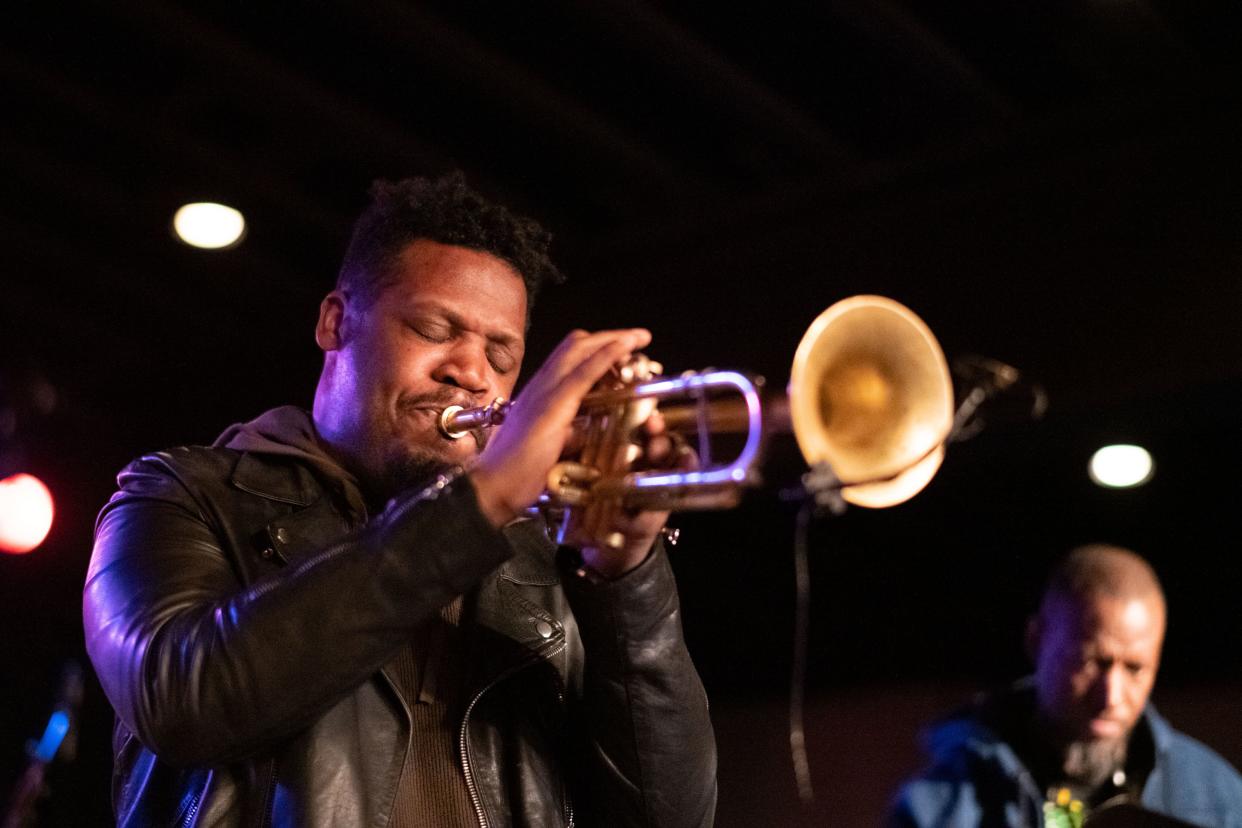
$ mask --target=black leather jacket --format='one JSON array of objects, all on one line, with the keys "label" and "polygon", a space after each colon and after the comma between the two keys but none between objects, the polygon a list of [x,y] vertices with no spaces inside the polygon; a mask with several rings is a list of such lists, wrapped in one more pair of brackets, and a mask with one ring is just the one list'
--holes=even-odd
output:
[{"label": "black leather jacket", "polygon": [[352,520],[339,494],[294,458],[195,447],[145,457],[123,470],[119,491],[101,513],[83,601],[87,649],[116,714],[113,804],[121,826],[386,826],[408,745],[409,715],[382,669],[415,626],[463,593],[474,641],[469,705],[458,740],[468,785],[481,825],[710,825],[715,805],[715,748],[704,691],[684,646],[675,584],[662,549],[621,580],[599,585],[561,577],[541,525],[529,520],[496,532],[479,513],[468,477],[441,478],[425,490],[404,495],[371,520]]}]

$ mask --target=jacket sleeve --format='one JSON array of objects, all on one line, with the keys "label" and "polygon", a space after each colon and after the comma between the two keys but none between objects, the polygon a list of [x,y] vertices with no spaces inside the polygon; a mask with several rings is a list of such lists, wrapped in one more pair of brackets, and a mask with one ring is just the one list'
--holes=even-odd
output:
[{"label": "jacket sleeve", "polygon": [[938,784],[922,780],[914,780],[904,785],[893,803],[884,823],[887,828],[933,828],[950,824],[945,813],[949,792],[947,784]]},{"label": "jacket sleeve", "polygon": [[119,719],[150,749],[172,765],[214,765],[251,755],[309,724],[314,717],[373,675],[408,637],[409,629],[467,590],[511,554],[511,548],[480,514],[469,479],[441,477],[429,488],[402,496],[359,531],[336,538],[297,564],[243,586],[205,511],[169,462],[156,455],[132,464],[121,476],[121,489],[101,513],[83,597],[86,649]]},{"label": "jacket sleeve", "polygon": [[716,806],[716,749],[706,694],[685,646],[677,591],[669,561],[659,545],[642,565],[616,581],[594,584],[570,575],[565,586],[582,638],[585,653],[583,683],[575,718],[584,738],[583,786],[591,798],[578,804],[584,825],[667,826],[711,826]]},{"label": "jacket sleeve", "polygon": [[945,758],[902,786],[884,823],[889,828],[951,828],[958,826],[1042,824],[1037,808],[1032,812],[1032,802],[1022,794],[1017,779],[996,764],[973,765],[965,754],[956,754]]}]

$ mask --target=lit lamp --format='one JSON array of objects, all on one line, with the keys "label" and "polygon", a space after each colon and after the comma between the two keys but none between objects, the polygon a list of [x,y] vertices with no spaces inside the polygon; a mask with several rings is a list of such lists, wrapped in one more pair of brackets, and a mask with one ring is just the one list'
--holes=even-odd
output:
[{"label": "lit lamp", "polygon": [[22,554],[32,551],[40,545],[49,533],[54,517],[53,497],[46,485],[36,477],[25,473],[18,473],[0,481],[0,552],[12,554]]},{"label": "lit lamp", "polygon": [[246,232],[245,219],[239,211],[223,204],[208,202],[188,203],[177,210],[173,219],[173,230],[177,238],[186,244],[201,249],[227,249],[240,243]]},{"label": "lit lamp", "polygon": [[1154,462],[1149,452],[1140,446],[1128,444],[1116,444],[1103,447],[1096,451],[1089,462],[1088,471],[1090,478],[1098,485],[1108,488],[1131,488],[1144,484],[1152,478],[1154,471]]}]

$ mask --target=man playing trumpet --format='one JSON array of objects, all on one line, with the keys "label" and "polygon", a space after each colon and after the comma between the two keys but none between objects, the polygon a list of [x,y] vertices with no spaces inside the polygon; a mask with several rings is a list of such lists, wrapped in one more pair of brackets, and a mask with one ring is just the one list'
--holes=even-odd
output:
[{"label": "man playing trumpet", "polygon": [[[682,638],[676,588],[658,534],[667,514],[651,512],[618,517],[619,549],[584,548],[560,564],[542,521],[525,516],[564,450],[584,394],[651,339],[642,329],[570,333],[530,378],[504,424],[489,438],[450,440],[438,433],[437,420],[446,406],[475,407],[512,394],[521,364],[530,306],[542,281],[560,279],[547,254],[548,235],[534,223],[486,202],[457,176],[378,185],[353,234],[336,287],[323,301],[314,336],[326,356],[311,411],[281,407],[227,430],[212,447],[181,448],[141,458],[121,472],[118,492],[101,513],[84,599],[86,646],[116,714],[114,804],[119,825],[709,825],[715,806],[715,750],[705,695]],[[657,421],[648,426],[646,463],[667,463],[672,453]]]}]

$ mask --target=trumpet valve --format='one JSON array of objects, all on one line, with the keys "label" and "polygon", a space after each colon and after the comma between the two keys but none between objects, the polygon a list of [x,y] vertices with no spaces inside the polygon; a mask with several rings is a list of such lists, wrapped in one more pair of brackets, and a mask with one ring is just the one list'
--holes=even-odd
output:
[{"label": "trumpet valve", "polygon": [[650,359],[642,354],[635,354],[631,360],[618,368],[617,375],[621,383],[628,385],[647,381],[663,372],[663,367],[660,363]]},{"label": "trumpet valve", "polygon": [[560,462],[553,466],[547,477],[547,491],[552,498],[564,505],[572,507],[585,505],[590,499],[590,484],[599,479],[601,475],[600,471],[584,464],[569,462]]}]

